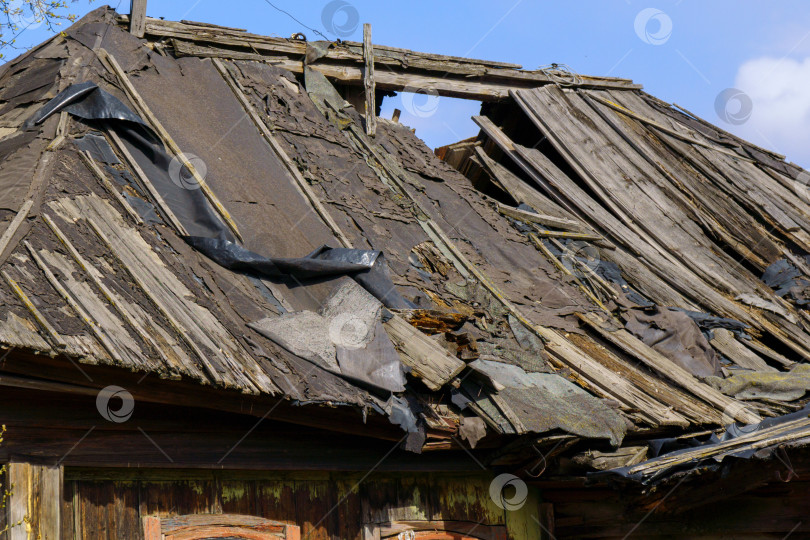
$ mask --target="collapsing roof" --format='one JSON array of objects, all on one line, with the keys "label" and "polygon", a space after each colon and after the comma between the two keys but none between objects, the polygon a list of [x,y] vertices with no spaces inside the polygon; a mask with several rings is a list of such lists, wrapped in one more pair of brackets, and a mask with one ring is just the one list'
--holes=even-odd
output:
[{"label": "collapsing roof", "polygon": [[[746,143],[673,106],[654,99],[628,80],[571,75],[558,70],[524,71],[517,66],[374,47],[378,106],[384,92],[412,87],[484,101],[478,137],[433,153],[407,127],[382,118],[369,136],[362,113],[347,101],[363,80],[361,45],[267,38],[217,26],[147,19],[143,40],[126,31],[127,20],[104,7],[2,69],[0,99],[0,218],[5,219],[0,244],[0,343],[28,355],[0,383],[24,386],[23,376],[88,388],[69,363],[102,365],[312,406],[286,419],[303,423],[316,405],[344,406],[387,417],[407,433],[405,447],[417,452],[467,446],[491,449],[488,465],[510,465],[538,461],[531,445],[548,445],[558,454],[600,449],[613,467],[638,480],[678,467],[689,457],[644,459],[647,451],[624,451],[657,438],[694,435],[739,421],[747,425],[802,409],[810,379],[801,363],[810,352],[805,290],[810,281],[810,207],[796,190],[805,172],[774,154]],[[806,421],[761,430],[758,449],[789,436],[797,442],[810,435]],[[698,451],[694,459],[723,454],[731,434],[713,450]]]}]

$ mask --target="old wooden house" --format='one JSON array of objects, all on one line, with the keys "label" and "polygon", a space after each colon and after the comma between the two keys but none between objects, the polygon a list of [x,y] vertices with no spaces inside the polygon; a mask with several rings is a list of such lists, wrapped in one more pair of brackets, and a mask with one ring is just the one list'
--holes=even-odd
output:
[{"label": "old wooden house", "polygon": [[[646,93],[632,81],[415,52],[372,44],[267,37],[209,24],[120,15],[105,6],[0,69],[0,422],[6,427],[0,449],[7,491],[3,513],[8,539],[241,538],[377,539],[702,538],[798,538],[810,531],[808,484],[810,318],[806,309],[810,282],[810,173]],[[479,136],[432,152],[406,125],[377,116],[385,96],[407,89],[482,101]]]}]

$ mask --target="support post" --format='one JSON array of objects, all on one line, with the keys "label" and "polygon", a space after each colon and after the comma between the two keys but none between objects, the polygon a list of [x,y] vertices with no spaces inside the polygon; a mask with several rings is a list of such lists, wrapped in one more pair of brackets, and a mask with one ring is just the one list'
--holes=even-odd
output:
[{"label": "support post", "polygon": [[370,136],[375,135],[376,129],[376,87],[374,79],[374,56],[372,43],[371,24],[365,23],[363,29],[363,47],[365,64],[364,75],[365,105],[365,122],[366,134]]},{"label": "support post", "polygon": [[555,539],[555,522],[554,507],[552,503],[541,503],[538,505],[540,514],[539,519],[539,523],[541,528],[542,540],[551,540]]},{"label": "support post", "polygon": [[140,38],[144,37],[145,31],[145,24],[147,0],[131,0],[130,17],[130,32],[137,37]]},{"label": "support post", "polygon": [[7,522],[10,528],[8,535],[9,540],[27,540],[31,539],[56,540],[60,539],[61,515],[60,517],[63,483],[63,467],[59,465],[43,465],[20,462],[8,463],[7,476],[7,487],[11,493],[7,501]]}]

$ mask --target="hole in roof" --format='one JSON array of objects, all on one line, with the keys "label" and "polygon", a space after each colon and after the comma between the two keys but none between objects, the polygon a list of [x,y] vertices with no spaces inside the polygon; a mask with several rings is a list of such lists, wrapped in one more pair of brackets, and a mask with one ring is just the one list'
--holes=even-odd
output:
[{"label": "hole in roof", "polygon": [[395,109],[399,109],[401,113],[399,122],[415,129],[415,133],[432,149],[451,144],[477,135],[479,130],[470,117],[480,114],[481,102],[467,99],[445,97],[423,92],[406,92],[402,91],[393,97],[387,97],[383,99],[380,116],[388,119],[392,118]]}]

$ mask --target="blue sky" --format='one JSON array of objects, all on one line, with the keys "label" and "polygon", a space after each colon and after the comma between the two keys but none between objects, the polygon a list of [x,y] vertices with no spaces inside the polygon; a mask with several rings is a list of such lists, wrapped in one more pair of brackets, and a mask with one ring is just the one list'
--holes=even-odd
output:
[{"label": "blue sky", "polygon": [[[554,63],[566,64],[579,73],[628,77],[644,85],[646,91],[669,102],[675,102],[719,126],[773,150],[804,166],[810,166],[810,7],[806,1],[757,2],[750,0],[700,2],[692,0],[650,2],[643,0],[556,2],[532,0],[492,0],[383,2],[368,0],[331,0],[271,0],[276,6],[289,12],[302,23],[332,37],[361,40],[363,21],[372,23],[375,43],[438,53],[512,62],[530,69]],[[271,7],[266,0],[149,0],[147,15],[174,20],[187,19],[241,27],[257,33],[287,37],[299,31],[316,40],[315,33]],[[432,147],[453,142],[478,133],[468,116],[478,112],[479,103],[441,98],[436,103],[417,95],[413,105],[403,106],[400,97],[385,100],[383,115],[389,116],[395,107],[404,110],[401,121],[416,128],[418,134]],[[31,28],[18,38],[19,46],[31,46],[48,36],[43,28]],[[70,5],[72,11],[80,15],[102,4],[80,0]],[[118,12],[128,12],[129,0],[122,0]]]}]

